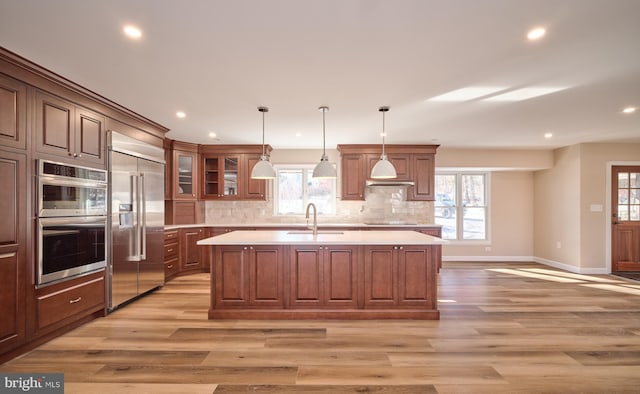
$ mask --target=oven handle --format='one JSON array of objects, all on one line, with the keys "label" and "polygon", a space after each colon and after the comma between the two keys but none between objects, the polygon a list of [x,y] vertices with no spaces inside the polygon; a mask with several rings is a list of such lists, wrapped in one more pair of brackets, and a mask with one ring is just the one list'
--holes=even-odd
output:
[{"label": "oven handle", "polygon": [[144,173],[139,173],[139,187],[140,193],[139,204],[139,210],[140,220],[141,224],[139,234],[140,243],[141,247],[140,252],[140,259],[145,261],[146,257],[146,251],[147,247],[146,242],[146,196],[145,180]]}]

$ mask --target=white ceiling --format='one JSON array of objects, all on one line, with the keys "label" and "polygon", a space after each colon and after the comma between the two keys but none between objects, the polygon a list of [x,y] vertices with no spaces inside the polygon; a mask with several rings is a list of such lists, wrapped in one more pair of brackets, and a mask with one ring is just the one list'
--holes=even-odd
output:
[{"label": "white ceiling", "polygon": [[[584,142],[640,142],[640,110],[627,116],[620,113],[625,106],[640,106],[640,0],[251,0],[0,0],[0,45],[170,128],[170,138],[201,143],[261,143],[262,119],[257,107],[266,105],[266,142],[277,148],[322,148],[322,114],[316,109],[323,104],[331,107],[326,116],[327,149],[339,143],[381,143],[382,118],[377,107],[384,105],[392,107],[386,118],[387,143],[435,143],[448,147],[552,148]],[[464,102],[434,102],[427,99],[461,88],[490,85],[513,89],[525,87],[562,86],[566,90],[520,102],[492,102],[478,99]],[[133,42],[121,33],[126,22],[142,28],[143,39]],[[525,38],[528,29],[542,24],[548,33],[540,42],[530,42]],[[177,119],[175,111],[186,111],[186,119]],[[554,133],[552,139],[542,138],[548,132]],[[218,134],[215,140],[208,136],[210,131]]]}]

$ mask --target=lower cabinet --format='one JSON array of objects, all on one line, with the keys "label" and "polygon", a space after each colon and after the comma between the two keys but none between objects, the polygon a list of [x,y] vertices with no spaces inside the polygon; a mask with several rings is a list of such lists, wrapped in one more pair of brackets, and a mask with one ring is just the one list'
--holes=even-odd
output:
[{"label": "lower cabinet", "polygon": [[180,269],[179,256],[179,244],[178,229],[174,230],[166,230],[164,233],[164,263],[165,281],[166,281],[172,278],[178,273]]},{"label": "lower cabinet", "polygon": [[439,313],[437,309],[436,250],[440,245],[317,245],[222,245],[214,246],[213,272],[211,276],[211,302],[209,312],[210,319],[389,319],[439,319]]},{"label": "lower cabinet", "polygon": [[234,307],[283,307],[284,303],[283,296],[283,249],[279,246],[261,245],[263,246],[221,246],[215,249],[215,271],[212,279],[215,283],[211,296],[211,302],[219,307],[229,306]]},{"label": "lower cabinet", "polygon": [[196,242],[207,237],[207,229],[200,227],[198,228],[183,228],[179,229],[180,247],[180,272],[197,271],[201,272],[207,269],[206,260],[207,253],[206,248],[198,246]]},{"label": "lower cabinet", "polygon": [[342,246],[292,246],[289,254],[290,258],[290,307],[323,307],[354,308],[358,306],[357,291],[359,256],[358,247]]},{"label": "lower cabinet", "polygon": [[36,296],[36,328],[39,334],[50,331],[95,313],[104,315],[106,302],[105,297],[105,271],[100,272],[38,289]]},{"label": "lower cabinet", "polygon": [[365,307],[372,308],[406,307],[416,306],[436,309],[436,287],[429,284],[435,283],[436,267],[436,255],[434,251],[436,246],[426,248],[419,246],[399,246],[384,245],[380,246],[364,246],[364,292],[365,296],[364,301]]}]

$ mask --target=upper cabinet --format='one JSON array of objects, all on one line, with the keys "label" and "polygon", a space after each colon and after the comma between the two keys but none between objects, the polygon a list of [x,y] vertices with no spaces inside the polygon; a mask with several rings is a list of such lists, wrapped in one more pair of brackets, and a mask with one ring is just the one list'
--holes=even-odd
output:
[{"label": "upper cabinet", "polygon": [[[260,160],[262,145],[200,145],[201,167],[200,176],[201,186],[201,198],[209,200],[266,200],[266,180],[251,179],[251,172],[255,163]],[[268,147],[269,153],[272,148]]]},{"label": "upper cabinet", "polygon": [[172,167],[171,176],[173,183],[172,196],[174,200],[197,200],[199,187],[197,174],[198,158],[198,148],[196,144],[187,143],[176,141],[172,141]]},{"label": "upper cabinet", "polygon": [[0,145],[10,147],[22,149],[26,149],[26,121],[27,115],[26,100],[27,89],[26,85],[10,78],[0,75]]},{"label": "upper cabinet", "polygon": [[36,114],[35,119],[36,145],[35,152],[54,155],[93,165],[105,166],[105,147],[106,135],[104,127],[105,118],[101,115],[54,96],[38,91],[36,95]]},{"label": "upper cabinet", "polygon": [[[435,199],[434,188],[435,156],[438,145],[386,145],[385,149],[388,159],[395,167],[397,174],[397,178],[387,181],[413,181],[414,185],[409,187],[407,199],[411,201],[429,201]],[[365,196],[366,180],[370,179],[370,174],[373,167],[380,158],[381,152],[381,145],[337,145],[341,155],[341,174],[342,200],[364,200]]]}]

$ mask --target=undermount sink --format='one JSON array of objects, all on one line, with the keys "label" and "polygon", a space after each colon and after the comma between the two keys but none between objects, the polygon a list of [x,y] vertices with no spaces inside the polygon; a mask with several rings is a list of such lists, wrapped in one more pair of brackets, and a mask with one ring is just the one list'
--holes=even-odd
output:
[{"label": "undermount sink", "polygon": [[[334,234],[338,235],[343,234],[345,233],[341,231],[327,230],[319,230],[318,229],[317,234]],[[293,231],[288,231],[287,235],[288,234],[313,234],[313,230],[297,230]]]}]

